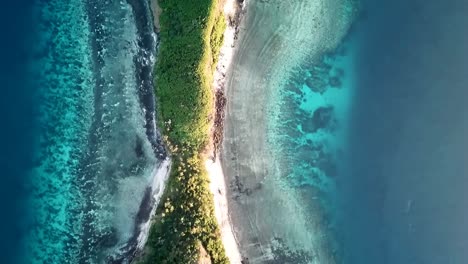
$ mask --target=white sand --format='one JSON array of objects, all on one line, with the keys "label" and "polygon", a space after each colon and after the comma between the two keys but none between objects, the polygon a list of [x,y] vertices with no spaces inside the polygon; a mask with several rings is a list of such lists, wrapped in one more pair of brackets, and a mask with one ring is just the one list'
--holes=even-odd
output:
[{"label": "white sand", "polygon": [[241,264],[241,257],[235,237],[230,223],[228,206],[226,194],[226,186],[224,176],[222,170],[221,164],[218,157],[214,163],[211,159],[207,159],[205,163],[210,179],[210,189],[212,193],[214,198],[214,202],[215,214],[221,233],[221,237],[223,244],[225,248],[226,254],[232,264]]},{"label": "white sand", "polygon": [[236,0],[226,0],[223,8],[226,19],[227,24],[228,24],[224,33],[224,40],[223,45],[220,50],[220,53],[218,63],[216,70],[214,74],[214,88],[217,89],[224,87],[225,80],[225,76],[230,65],[233,57],[234,52],[235,32],[235,28],[229,26],[229,17],[234,17],[236,12]]},{"label": "white sand", "polygon": [[[214,204],[215,214],[221,234],[221,239],[225,248],[226,254],[229,259],[231,264],[241,264],[241,255],[233,231],[229,217],[229,212],[226,191],[225,177],[218,157],[214,163],[212,159],[208,158],[205,162],[206,167],[210,180],[210,189],[214,198]],[[224,3],[224,13],[228,24],[224,34],[224,43],[220,50],[220,55],[217,67],[214,76],[214,89],[223,89],[225,82],[225,76],[233,58],[235,37],[235,28],[229,26],[229,17],[234,17],[236,10],[236,0],[226,0]]]}]

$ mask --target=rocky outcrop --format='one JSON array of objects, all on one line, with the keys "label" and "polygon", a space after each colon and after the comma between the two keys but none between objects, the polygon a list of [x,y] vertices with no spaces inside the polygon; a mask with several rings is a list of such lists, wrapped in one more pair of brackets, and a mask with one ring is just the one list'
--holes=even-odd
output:
[{"label": "rocky outcrop", "polygon": [[223,90],[219,89],[216,91],[215,98],[215,118],[213,128],[213,135],[212,137],[214,150],[213,148],[213,159],[216,160],[217,154],[222,143],[223,137],[223,133],[225,114],[226,98],[224,94]]}]

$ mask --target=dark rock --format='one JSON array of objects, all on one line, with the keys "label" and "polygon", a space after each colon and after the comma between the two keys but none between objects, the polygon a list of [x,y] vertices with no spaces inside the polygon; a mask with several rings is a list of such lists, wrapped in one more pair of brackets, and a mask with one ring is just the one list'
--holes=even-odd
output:
[{"label": "dark rock", "polygon": [[333,106],[328,106],[326,107],[320,107],[315,110],[313,114],[312,119],[311,121],[305,122],[302,124],[302,128],[304,132],[313,133],[320,129],[330,128],[331,129],[333,128],[334,120]]},{"label": "dark rock", "polygon": [[136,157],[140,158],[141,157],[144,155],[143,147],[143,143],[141,138],[137,136],[136,138],[136,142],[135,151]]},{"label": "dark rock", "polygon": [[303,91],[301,91],[301,90],[298,84],[297,84],[293,82],[289,82],[287,85],[287,90],[291,91],[292,92],[301,97],[305,96],[304,95]]},{"label": "dark rock", "polygon": [[325,92],[327,87],[326,86],[327,84],[322,78],[318,77],[308,77],[305,81],[306,85],[314,92],[319,93],[321,94]]},{"label": "dark rock", "polygon": [[223,131],[225,115],[225,109],[227,100],[222,90],[217,90],[215,94],[215,117],[212,137],[213,141],[213,160],[216,160],[216,157],[219,151],[223,138]]},{"label": "dark rock", "polygon": [[114,228],[113,228],[103,235],[99,241],[97,241],[97,244],[103,247],[109,248],[116,245],[118,242],[118,237],[117,230]]},{"label": "dark rock", "polygon": [[315,128],[315,130],[326,128],[330,126],[330,125],[334,120],[334,110],[332,106],[328,106],[326,107],[320,107],[314,111],[312,119],[313,124]]},{"label": "dark rock", "polygon": [[339,77],[335,76],[331,77],[330,76],[329,82],[330,86],[336,88],[340,88],[342,87],[342,83]]}]

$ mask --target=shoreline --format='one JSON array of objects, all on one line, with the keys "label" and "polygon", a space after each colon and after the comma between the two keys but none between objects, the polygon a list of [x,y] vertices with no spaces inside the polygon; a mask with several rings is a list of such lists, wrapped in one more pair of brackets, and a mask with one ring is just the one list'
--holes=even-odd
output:
[{"label": "shoreline", "polygon": [[[172,161],[167,151],[162,139],[161,133],[156,125],[156,111],[153,79],[154,79],[153,73],[155,64],[146,64],[140,74],[146,74],[142,78],[147,78],[142,81],[151,89],[139,90],[139,97],[145,108],[145,117],[146,121],[145,128],[148,139],[152,145],[155,156],[161,163],[153,169],[151,181],[147,187],[136,216],[133,236],[125,247],[125,252],[114,261],[125,260],[132,262],[140,256],[148,239],[153,218],[163,195],[170,172]],[[137,1],[131,1],[127,2],[132,6],[136,17],[143,17],[147,18],[142,22],[136,19],[140,36],[144,39],[141,41],[153,50],[152,54],[139,54],[139,56],[147,56],[148,61],[154,62],[157,55],[159,40],[158,34],[159,30],[159,19],[160,9],[156,0],[151,0],[144,4]],[[151,35],[144,34],[151,31]]]},{"label": "shoreline", "polygon": [[233,231],[233,227],[230,218],[225,178],[221,162],[218,154],[222,145],[226,102],[225,92],[226,74],[231,65],[235,49],[235,43],[238,37],[239,27],[242,12],[244,8],[244,1],[236,0],[226,0],[223,4],[223,12],[228,23],[227,24],[224,34],[223,44],[221,48],[216,69],[214,75],[213,87],[215,96],[214,112],[215,116],[211,134],[212,147],[211,151],[213,155],[205,160],[205,165],[210,183],[210,190],[213,196],[215,216],[219,227],[222,242],[227,256],[231,264],[239,264],[243,263],[237,240]]},{"label": "shoreline", "polygon": [[[134,234],[126,246],[121,248],[116,254],[111,256],[113,262],[112,263],[120,261],[127,261],[130,263],[134,263],[139,260],[144,253],[146,243],[150,234],[151,225],[152,225],[155,214],[165,190],[166,184],[169,177],[172,161],[168,156],[158,166],[154,168],[151,183],[147,188],[138,212],[136,216],[136,224],[134,228]],[[142,217],[145,213],[148,216]]]},{"label": "shoreline", "polygon": [[166,186],[166,183],[169,177],[172,161],[168,156],[155,170],[155,174],[153,177],[151,185],[151,201],[153,204],[149,217],[147,221],[139,224],[138,229],[139,227],[140,232],[137,238],[137,251],[143,250],[148,238],[152,220],[156,212],[156,210],[160,202]]},{"label": "shoreline", "polygon": [[226,21],[228,22],[224,33],[223,44],[220,50],[218,61],[213,77],[213,86],[215,98],[214,111],[215,115],[211,135],[211,139],[213,147],[213,161],[215,160],[222,144],[223,138],[224,123],[226,102],[225,91],[226,75],[233,59],[235,48],[235,44],[238,38],[240,22],[242,18],[242,14],[245,8],[245,0],[225,0],[223,4],[223,11]]},{"label": "shoreline", "polygon": [[213,196],[215,216],[219,227],[222,242],[227,256],[231,264],[242,264],[242,259],[236,238],[234,234],[232,224],[230,220],[229,210],[226,192],[226,185],[224,176],[219,158],[214,161],[208,158],[205,162],[206,169],[210,180],[210,190]]},{"label": "shoreline", "polygon": [[[176,258],[179,263],[229,263],[220,234],[215,214],[213,197],[210,192],[209,177],[206,172],[205,160],[208,156],[209,145],[215,112],[213,108],[213,84],[215,69],[218,63],[220,49],[223,45],[223,38],[225,31],[225,15],[222,9],[224,4],[217,1],[207,0],[195,3],[189,0],[169,0],[160,5],[154,0],[149,0],[153,15],[154,31],[161,37],[160,48],[155,68],[156,72],[155,80],[156,98],[159,114],[158,123],[169,152],[173,159],[169,178],[161,203],[156,212],[149,237],[144,249],[143,263],[172,263]],[[194,21],[204,21],[208,23],[199,23],[201,31],[189,31],[179,35],[181,28],[193,26]],[[190,48],[181,50],[177,45],[181,43]],[[198,96],[200,91],[205,93],[209,96],[202,98]],[[168,20],[176,20],[177,24],[170,24]],[[169,58],[174,57],[180,58],[175,62]],[[177,85],[177,91],[171,88]]]}]

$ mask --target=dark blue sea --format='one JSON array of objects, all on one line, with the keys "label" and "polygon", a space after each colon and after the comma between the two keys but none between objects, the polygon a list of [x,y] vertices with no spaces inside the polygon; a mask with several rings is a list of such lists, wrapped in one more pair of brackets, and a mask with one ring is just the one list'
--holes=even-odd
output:
[{"label": "dark blue sea", "polygon": [[3,94],[0,105],[2,116],[0,138],[2,148],[1,161],[2,170],[1,174],[0,195],[2,210],[0,224],[0,233],[2,233],[0,263],[18,263],[18,258],[20,254],[20,246],[22,238],[25,233],[23,224],[27,214],[25,203],[28,193],[23,184],[28,181],[27,173],[32,167],[32,149],[35,130],[35,103],[33,95],[36,88],[28,84],[26,68],[31,37],[33,31],[31,10],[32,4],[28,1],[11,1],[3,4],[0,13],[0,27],[3,33],[0,44],[0,78]]},{"label": "dark blue sea", "polygon": [[468,20],[468,2],[461,0],[434,1],[398,0],[387,1],[365,0],[363,4],[360,20],[356,23],[353,34],[357,41],[355,69],[355,92],[350,120],[347,172],[338,182],[338,194],[343,201],[341,231],[346,263],[414,264],[468,263],[468,230],[466,226],[468,215],[468,193],[466,189],[468,182],[468,144],[466,138],[468,134],[467,104],[468,92],[468,34],[466,27]]}]

